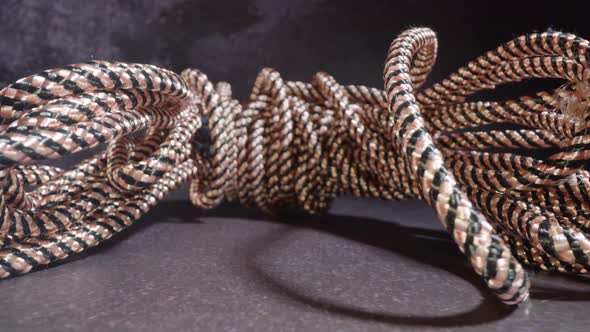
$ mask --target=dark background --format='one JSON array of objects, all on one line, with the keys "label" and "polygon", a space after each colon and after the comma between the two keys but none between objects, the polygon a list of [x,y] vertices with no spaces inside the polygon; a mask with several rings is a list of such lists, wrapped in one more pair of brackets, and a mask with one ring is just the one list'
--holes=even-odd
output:
[{"label": "dark background", "polygon": [[[420,201],[388,202],[341,197],[326,216],[297,213],[263,214],[231,203],[207,212],[189,205],[186,187],[174,193],[123,234],[60,265],[0,282],[0,331],[126,330],[302,331],[447,330],[478,331],[587,330],[589,324],[590,280],[586,277],[532,274],[531,300],[516,308],[503,307],[487,290],[436,219],[431,209]],[[289,79],[309,81],[317,70],[330,72],[340,82],[382,87],[382,67],[388,45],[406,27],[429,26],[439,33],[439,59],[431,77],[437,80],[484,52],[521,34],[553,28],[590,38],[590,12],[583,1],[461,1],[365,1],[359,0],[277,1],[266,0],[234,1],[0,1],[0,86],[41,70],[94,59],[149,63],[179,71],[187,67],[199,67],[213,79],[230,81],[238,98],[247,97],[257,72],[265,66],[273,66]],[[489,98],[502,98],[523,92],[521,87],[512,85],[488,94]]]},{"label": "dark background", "polygon": [[197,1],[130,0],[78,1],[74,0],[36,1],[4,0],[0,7],[0,86],[42,70],[92,59],[111,60],[154,64],[178,71],[190,67],[198,67],[215,80],[230,81],[238,98],[246,98],[256,75],[264,66],[274,67],[289,79],[309,81],[316,71],[327,71],[342,83],[358,83],[382,88],[382,66],[389,43],[403,30],[415,26],[426,26],[436,30],[439,38],[439,59],[432,77],[438,80],[478,55],[522,34],[550,29],[576,33],[583,37],[590,38],[590,13],[584,1],[427,1],[312,0],[280,1],[275,0]]}]

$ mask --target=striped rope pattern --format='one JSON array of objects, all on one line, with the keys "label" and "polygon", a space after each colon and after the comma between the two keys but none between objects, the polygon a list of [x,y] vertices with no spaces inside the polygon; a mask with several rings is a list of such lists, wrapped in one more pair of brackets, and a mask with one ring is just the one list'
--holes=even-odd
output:
[{"label": "striped rope pattern", "polygon": [[[403,32],[389,47],[384,70],[385,91],[356,85],[343,86],[327,73],[317,73],[310,84],[284,80],[276,70],[264,69],[256,79],[249,101],[244,105],[232,98],[229,83],[212,83],[204,73],[190,68],[179,75],[154,66],[96,61],[50,70],[20,80],[0,90],[0,278],[20,274],[96,245],[126,228],[169,192],[184,182],[191,182],[190,197],[194,205],[208,209],[230,200],[267,210],[292,204],[313,212],[324,210],[335,196],[346,193],[389,200],[419,197],[432,206],[446,229],[486,284],[505,304],[518,304],[528,296],[529,281],[521,263],[551,271],[586,273],[590,264],[590,243],[587,237],[590,226],[589,172],[584,168],[590,156],[590,82],[588,41],[572,35],[552,32],[522,36],[490,51],[428,89],[421,89],[437,58],[437,39],[430,29],[418,28]],[[466,101],[469,96],[481,90],[530,78],[555,78],[567,81],[561,88],[502,102]],[[37,163],[61,157],[106,143],[105,151],[66,170]],[[549,149],[553,152],[542,160],[523,152]],[[502,122],[518,128],[489,127]]]}]

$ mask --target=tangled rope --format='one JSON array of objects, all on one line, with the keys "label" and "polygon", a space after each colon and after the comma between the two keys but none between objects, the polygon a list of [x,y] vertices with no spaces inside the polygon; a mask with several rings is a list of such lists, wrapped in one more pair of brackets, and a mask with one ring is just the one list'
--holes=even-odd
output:
[{"label": "tangled rope", "polygon": [[[356,85],[341,86],[327,73],[317,73],[311,83],[285,81],[273,69],[264,69],[256,80],[249,102],[244,106],[231,97],[231,87],[226,83],[213,84],[201,71],[190,69],[179,75],[153,66],[95,61],[46,71],[17,81],[0,91],[0,277],[18,275],[97,245],[129,226],[166,194],[184,182],[191,181],[190,198],[194,205],[208,209],[230,200],[267,210],[286,205],[298,206],[312,212],[324,210],[335,196],[346,193],[389,200],[418,197],[430,204],[449,233],[489,288],[506,304],[518,304],[528,296],[529,280],[520,263],[550,271],[586,273],[590,265],[590,242],[587,237],[590,227],[590,173],[584,168],[590,156],[590,78],[588,41],[573,35],[554,32],[521,36],[474,60],[431,88],[420,90],[436,60],[437,42],[434,32],[424,27],[403,32],[390,46],[384,68],[385,91]],[[557,90],[501,102],[465,101],[470,94],[502,84],[536,77],[564,79],[567,83]],[[61,157],[108,142],[107,149],[67,170],[32,163]],[[531,158],[523,152],[553,147],[553,153],[546,159]],[[523,128],[489,128],[489,124],[514,124]],[[209,140],[201,134],[201,124],[208,128]]]}]

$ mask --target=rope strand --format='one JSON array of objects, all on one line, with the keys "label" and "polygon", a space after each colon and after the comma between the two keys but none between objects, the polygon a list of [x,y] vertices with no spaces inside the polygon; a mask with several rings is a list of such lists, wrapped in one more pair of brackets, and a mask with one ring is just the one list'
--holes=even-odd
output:
[{"label": "rope strand", "polygon": [[[199,70],[187,69],[179,75],[155,66],[95,61],[43,72],[20,80],[0,90],[0,278],[21,274],[95,246],[126,228],[177,186],[190,181],[190,199],[197,207],[212,208],[232,199],[265,210],[290,205],[315,213],[326,209],[334,197],[345,193],[388,200],[420,198],[432,206],[444,227],[491,290],[506,304],[518,304],[528,297],[529,279],[521,264],[552,271],[586,273],[590,265],[590,181],[590,174],[585,168],[590,155],[590,78],[588,41],[573,35],[554,32],[521,36],[476,59],[430,88],[421,89],[438,56],[436,33],[423,27],[405,31],[391,43],[384,66],[384,90],[352,85],[343,86],[327,73],[316,74],[310,84],[284,80],[276,70],[266,68],[258,76],[246,105],[232,98],[229,83],[213,83]],[[501,102],[465,101],[477,91],[531,78],[558,78],[567,82],[559,89]],[[105,151],[68,169],[30,164],[58,158],[107,143]],[[524,150],[536,151],[553,148],[548,158],[540,159],[523,155]],[[525,127],[520,129],[485,128],[498,122]]]}]

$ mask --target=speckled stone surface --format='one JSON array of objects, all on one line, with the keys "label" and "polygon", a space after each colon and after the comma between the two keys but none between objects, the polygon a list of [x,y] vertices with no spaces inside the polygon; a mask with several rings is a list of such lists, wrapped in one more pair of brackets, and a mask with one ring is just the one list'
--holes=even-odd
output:
[{"label": "speckled stone surface", "polygon": [[485,289],[439,224],[428,206],[416,201],[393,203],[345,198],[338,199],[328,215],[313,216],[291,211],[268,216],[233,205],[227,205],[211,211],[202,211],[172,197],[138,222],[137,226],[98,249],[64,264],[0,282],[0,325],[3,331],[115,330],[119,331],[170,330],[237,331],[350,331],[445,330],[502,331],[585,330],[590,322],[586,307],[590,300],[590,279],[583,277],[566,277],[538,273],[534,276],[531,299],[516,309],[503,308]]}]

